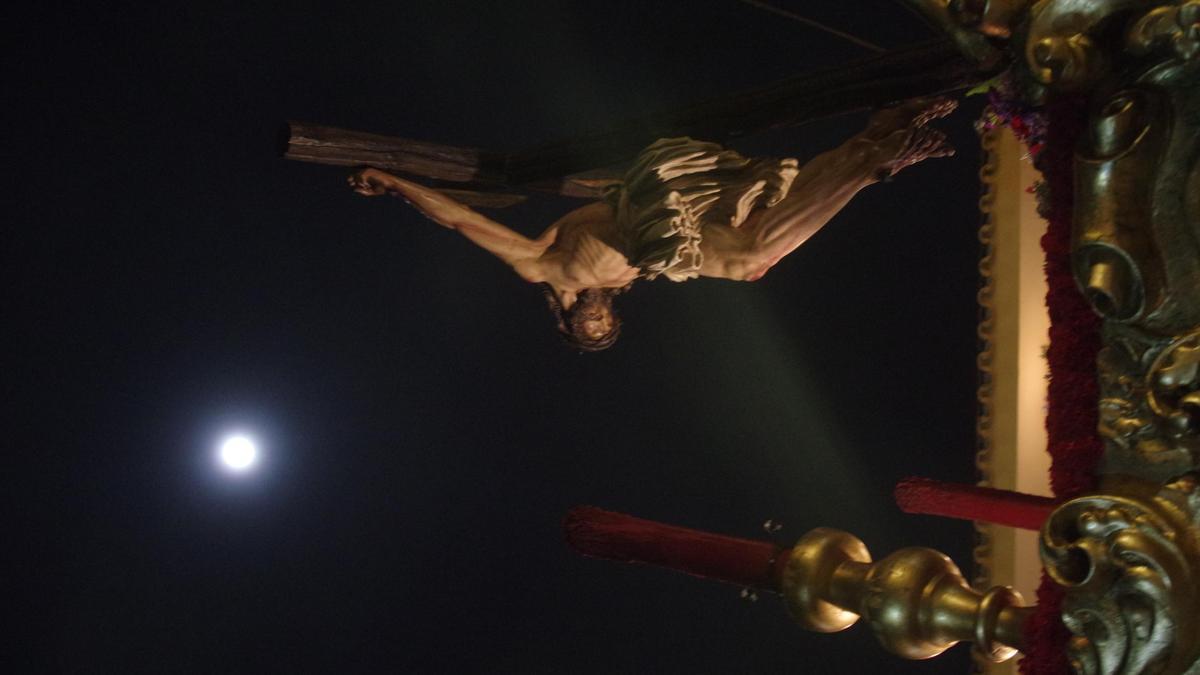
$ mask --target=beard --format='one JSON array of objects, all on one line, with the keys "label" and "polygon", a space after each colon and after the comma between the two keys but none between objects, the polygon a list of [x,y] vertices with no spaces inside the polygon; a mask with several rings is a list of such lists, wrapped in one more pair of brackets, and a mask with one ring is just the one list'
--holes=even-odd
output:
[{"label": "beard", "polygon": [[573,325],[584,320],[597,318],[601,316],[612,314],[612,293],[607,289],[583,289],[577,295],[576,303],[568,312],[570,316],[570,323]]}]

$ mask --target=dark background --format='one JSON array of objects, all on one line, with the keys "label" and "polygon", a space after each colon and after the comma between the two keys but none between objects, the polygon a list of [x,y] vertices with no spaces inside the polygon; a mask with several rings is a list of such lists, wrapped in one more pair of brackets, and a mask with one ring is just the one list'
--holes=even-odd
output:
[{"label": "dark background", "polygon": [[[774,597],[740,600],[738,589],[670,573],[577,557],[561,543],[560,517],[583,502],[712,531],[755,537],[768,517],[786,523],[781,542],[823,524],[863,537],[876,558],[905,545],[932,545],[965,564],[973,542],[969,524],[899,514],[889,492],[905,474],[973,481],[978,160],[971,105],[945,122],[961,152],[866,190],[821,233],[759,282],[642,283],[619,301],[626,334],[612,351],[579,356],[559,344],[541,296],[498,262],[394,200],[363,200],[344,187],[345,170],[283,161],[277,155],[278,127],[288,118],[464,145],[512,149],[866,55],[854,45],[731,0],[727,2],[572,2],[202,3],[8,10],[7,106],[22,113],[9,138],[10,219],[4,229],[5,386],[12,431],[5,494],[17,526],[6,547],[10,609],[22,621],[10,672],[965,672],[966,648],[925,663],[887,656],[863,625],[834,636],[803,633]],[[781,4],[891,48],[926,39],[931,32],[896,2],[794,1]],[[862,128],[863,114],[752,138],[734,145],[743,152],[810,157]],[[218,440],[234,428],[256,435],[267,457],[255,475],[230,478],[213,463]],[[573,203],[540,198],[492,215],[534,235]]]}]

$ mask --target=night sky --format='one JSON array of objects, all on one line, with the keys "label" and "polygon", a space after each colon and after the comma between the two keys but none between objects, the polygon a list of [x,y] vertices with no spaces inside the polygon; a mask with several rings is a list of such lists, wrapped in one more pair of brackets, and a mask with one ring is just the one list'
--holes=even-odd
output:
[{"label": "night sky", "polygon": [[[813,526],[836,526],[860,536],[877,558],[908,544],[937,547],[965,566],[973,543],[970,524],[900,514],[890,499],[892,485],[906,475],[973,481],[978,168],[973,103],[942,124],[961,151],[866,190],[823,231],[756,284],[709,280],[641,283],[618,301],[625,334],[609,352],[579,355],[561,345],[540,293],[487,254],[391,199],[364,200],[345,188],[346,170],[282,160],[278,132],[287,119],[507,151],[867,55],[861,48],[736,2],[679,2],[347,3],[147,3],[139,7],[8,9],[7,106],[20,114],[7,136],[10,197],[4,239],[5,388],[11,435],[4,493],[16,531],[7,541],[6,605],[21,622],[6,672],[220,673],[325,672],[964,673],[965,647],[930,662],[906,662],[885,653],[863,625],[837,635],[806,634],[791,622],[777,598],[740,599],[739,589],[653,569],[580,558],[563,545],[559,521],[571,505],[588,504],[717,532],[791,542]],[[782,4],[893,49],[932,35],[897,2],[794,1]],[[745,139],[733,146],[744,153],[812,157],[862,128],[863,114]],[[264,456],[254,472],[235,477],[215,464],[219,440],[238,429],[257,438]],[[540,197],[490,215],[532,236],[576,203]],[[767,518],[785,523],[775,536],[760,529]]]}]

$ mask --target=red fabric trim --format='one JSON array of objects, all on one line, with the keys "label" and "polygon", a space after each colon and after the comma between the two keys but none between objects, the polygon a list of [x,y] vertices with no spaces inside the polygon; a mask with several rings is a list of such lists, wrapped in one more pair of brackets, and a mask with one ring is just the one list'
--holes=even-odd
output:
[{"label": "red fabric trim", "polygon": [[[1047,355],[1050,373],[1047,421],[1048,451],[1051,456],[1050,482],[1055,496],[1066,500],[1095,488],[1096,469],[1104,448],[1097,431],[1099,390],[1096,361],[1100,346],[1100,320],[1077,288],[1071,269],[1070,255],[1073,201],[1073,151],[1085,122],[1085,105],[1080,97],[1065,97],[1052,100],[1047,107],[1049,125],[1046,146],[1037,163],[1049,186],[1048,229],[1042,240],[1048,286],[1047,305],[1050,317],[1050,344]],[[1070,635],[1061,620],[1062,589],[1044,575],[1038,591],[1038,609],[1025,626],[1027,648],[1019,670],[1025,675],[1065,675],[1071,671],[1065,652]]]}]

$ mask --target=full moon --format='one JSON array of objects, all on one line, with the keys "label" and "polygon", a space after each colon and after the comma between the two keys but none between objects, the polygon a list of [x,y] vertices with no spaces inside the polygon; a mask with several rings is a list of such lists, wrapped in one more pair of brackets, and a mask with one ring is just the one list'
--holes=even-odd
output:
[{"label": "full moon", "polygon": [[221,462],[228,468],[234,471],[243,472],[249,469],[256,463],[258,456],[257,448],[253,441],[244,436],[234,436],[227,439],[221,444],[219,452]]}]

